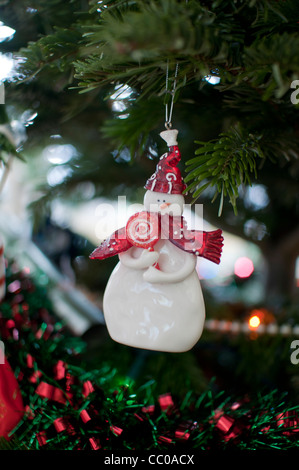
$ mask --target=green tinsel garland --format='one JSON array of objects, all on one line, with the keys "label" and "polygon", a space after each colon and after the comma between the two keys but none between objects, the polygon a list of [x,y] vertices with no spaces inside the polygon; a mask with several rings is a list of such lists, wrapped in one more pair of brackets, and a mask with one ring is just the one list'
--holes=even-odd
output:
[{"label": "green tinsel garland", "polygon": [[50,450],[167,451],[183,451],[235,449],[240,450],[277,449],[292,449],[298,447],[299,420],[298,416],[299,406],[288,405],[288,395],[275,391],[265,394],[259,393],[252,397],[235,398],[226,396],[224,392],[214,394],[212,384],[199,395],[190,390],[182,398],[166,390],[154,400],[151,391],[153,380],[137,387],[133,382],[121,377],[116,369],[105,363],[99,369],[89,370],[82,367],[81,357],[86,345],[80,338],[73,337],[55,315],[45,289],[18,268],[15,263],[10,263],[7,273],[7,295],[0,307],[0,337],[5,345],[5,353],[19,384],[26,412],[23,418],[12,432],[10,441],[0,440],[0,449],[29,450],[45,449]]}]

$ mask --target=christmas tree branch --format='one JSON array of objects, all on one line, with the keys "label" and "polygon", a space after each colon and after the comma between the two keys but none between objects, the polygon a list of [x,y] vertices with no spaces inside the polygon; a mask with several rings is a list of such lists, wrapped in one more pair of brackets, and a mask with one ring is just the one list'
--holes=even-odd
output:
[{"label": "christmas tree branch", "polygon": [[[76,1],[61,5],[65,22],[57,20],[55,7],[62,2],[55,0],[55,4],[38,4],[42,34],[40,38],[30,42],[19,53],[25,60],[20,69],[28,86],[37,82],[49,92],[49,100],[58,93],[68,97],[75,89],[81,93],[100,90],[105,94],[112,110],[103,124],[97,124],[119,153],[124,148],[130,155],[129,160],[144,154],[150,143],[149,133],[161,123],[163,106],[169,97],[165,89],[166,64],[169,63],[169,81],[173,79],[173,71],[178,63],[176,103],[176,115],[180,124],[185,125],[184,117],[180,116],[179,104],[194,101],[195,105],[192,111],[196,116],[198,129],[205,128],[204,107],[211,109],[209,96],[216,95],[215,116],[209,113],[207,119],[220,121],[218,128],[211,123],[207,135],[198,135],[201,147],[188,165],[187,181],[194,200],[205,190],[212,188],[220,200],[219,215],[227,197],[235,211],[239,185],[250,185],[262,169],[261,165],[268,159],[276,166],[281,156],[292,161],[298,154],[298,139],[296,127],[296,106],[290,102],[290,83],[299,76],[298,59],[299,48],[297,27],[298,7],[290,0],[283,1],[265,0],[246,2],[239,0],[207,1],[149,0],[135,1],[113,0],[100,3],[94,0],[84,4]],[[121,112],[114,110],[111,95],[121,86],[127,86],[132,91],[132,99]],[[72,115],[76,115],[75,108],[81,109],[84,98],[79,92],[72,108]],[[212,74],[220,82],[211,90],[206,78]],[[192,118],[185,122],[190,127]],[[161,99],[161,111],[158,104]]]},{"label": "christmas tree branch", "polygon": [[219,216],[222,212],[224,197],[228,196],[230,202],[236,212],[236,200],[238,196],[238,187],[243,184],[247,184],[251,185],[251,172],[257,177],[257,171],[256,158],[265,158],[259,143],[261,137],[256,137],[251,134],[247,135],[242,128],[233,128],[229,131],[221,134],[219,140],[207,142],[195,142],[201,145],[195,152],[197,156],[186,162],[187,168],[187,176],[184,181],[189,182],[186,192],[192,192],[194,203],[204,190],[210,187],[215,188],[215,198],[220,193]]}]

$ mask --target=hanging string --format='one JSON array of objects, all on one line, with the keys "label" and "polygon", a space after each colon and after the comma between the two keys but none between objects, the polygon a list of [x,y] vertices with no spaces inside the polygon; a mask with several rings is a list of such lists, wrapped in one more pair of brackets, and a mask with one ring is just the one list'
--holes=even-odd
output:
[{"label": "hanging string", "polygon": [[[170,111],[169,109],[168,102],[166,102],[165,107],[165,128],[169,131],[172,127],[172,117],[174,101],[176,89],[177,81],[178,69],[179,65],[176,62],[176,66],[174,78],[173,87],[171,91],[168,90],[169,72],[169,60],[167,59],[166,80],[166,95],[168,92],[171,96]],[[188,0],[186,0],[186,4],[188,4]]]},{"label": "hanging string", "polygon": [[171,96],[171,98],[170,109],[168,102],[166,102],[165,107],[165,128],[168,130],[172,128],[172,118],[174,101],[176,89],[177,82],[178,68],[178,62],[176,65],[175,73],[174,77],[173,86],[171,92],[168,88],[169,74],[169,60],[167,60],[166,77],[166,95],[168,92]]}]

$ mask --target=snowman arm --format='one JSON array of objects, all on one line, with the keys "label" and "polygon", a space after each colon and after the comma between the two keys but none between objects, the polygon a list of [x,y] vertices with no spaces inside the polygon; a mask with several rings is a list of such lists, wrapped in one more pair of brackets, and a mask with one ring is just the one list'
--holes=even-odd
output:
[{"label": "snowman arm", "polygon": [[114,232],[109,238],[108,238],[102,242],[100,246],[95,249],[89,256],[90,259],[95,259],[102,260],[116,255],[122,252],[129,250],[133,245],[127,240],[126,235],[126,228],[124,227]]},{"label": "snowman arm", "polygon": [[133,250],[135,248],[132,248],[127,251],[119,254],[119,261],[127,267],[135,269],[145,269],[153,265],[158,259],[159,255],[160,254],[154,251],[148,251],[144,249],[142,251],[140,256],[136,258],[132,256]]},{"label": "snowman arm", "polygon": [[153,267],[153,266],[149,267],[143,275],[143,279],[149,282],[154,283],[171,283],[180,282],[187,278],[196,268],[197,259],[195,255],[190,254],[186,254],[183,266],[179,270],[172,272],[164,272]]}]

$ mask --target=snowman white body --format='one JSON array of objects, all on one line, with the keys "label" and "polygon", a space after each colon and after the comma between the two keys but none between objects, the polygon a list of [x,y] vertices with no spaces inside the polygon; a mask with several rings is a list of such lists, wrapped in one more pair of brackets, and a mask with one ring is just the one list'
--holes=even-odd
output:
[{"label": "snowman white body", "polygon": [[[205,306],[200,283],[196,270],[197,257],[178,248],[168,240],[161,239],[155,244],[153,252],[146,249],[132,247],[126,252],[119,255],[119,262],[112,273],[109,280],[104,294],[103,307],[106,324],[111,338],[117,342],[138,348],[171,352],[183,352],[192,348],[197,342],[202,334],[205,317]],[[182,195],[169,194],[147,191],[144,200],[145,210],[178,215],[182,214],[184,199]],[[159,270],[154,266],[158,262]]]}]

